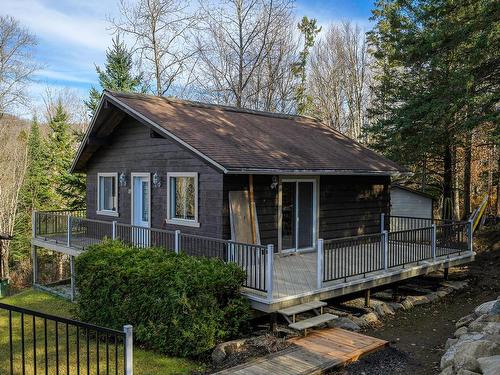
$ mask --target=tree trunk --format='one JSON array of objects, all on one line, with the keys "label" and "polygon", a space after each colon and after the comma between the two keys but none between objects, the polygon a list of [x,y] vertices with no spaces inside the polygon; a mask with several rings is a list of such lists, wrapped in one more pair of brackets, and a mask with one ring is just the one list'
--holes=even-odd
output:
[{"label": "tree trunk", "polygon": [[443,186],[443,195],[442,218],[445,219],[451,219],[453,212],[452,208],[453,200],[453,174],[452,155],[452,151],[451,146],[448,141],[445,146],[444,155],[444,163]]},{"label": "tree trunk", "polygon": [[455,145],[452,149],[453,155],[452,153],[453,160],[452,158],[453,166],[453,205],[452,203],[453,210],[453,214],[452,218],[457,221],[460,220],[460,177],[458,171],[458,165],[459,167],[457,148]]},{"label": "tree trunk", "polygon": [[10,275],[9,270],[8,256],[9,252],[8,246],[5,240],[0,240],[0,280],[4,279],[8,279]]},{"label": "tree trunk", "polygon": [[500,152],[498,152],[499,154],[497,164],[497,178],[496,185],[497,183],[496,192],[496,212],[495,210],[496,216],[500,216]]},{"label": "tree trunk", "polygon": [[471,191],[471,173],[472,151],[472,132],[467,132],[465,141],[464,154],[464,179],[463,183],[464,197],[464,203],[463,220],[467,219],[470,215]]}]

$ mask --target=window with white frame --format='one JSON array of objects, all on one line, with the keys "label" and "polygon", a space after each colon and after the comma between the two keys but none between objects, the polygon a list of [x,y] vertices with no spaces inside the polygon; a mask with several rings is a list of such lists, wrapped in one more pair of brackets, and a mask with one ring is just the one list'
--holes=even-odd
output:
[{"label": "window with white frame", "polygon": [[98,188],[97,213],[101,214],[117,216],[118,214],[118,182],[117,173],[98,173]]},{"label": "window with white frame", "polygon": [[198,226],[198,173],[176,173],[167,173],[168,185],[168,222],[176,224]]}]

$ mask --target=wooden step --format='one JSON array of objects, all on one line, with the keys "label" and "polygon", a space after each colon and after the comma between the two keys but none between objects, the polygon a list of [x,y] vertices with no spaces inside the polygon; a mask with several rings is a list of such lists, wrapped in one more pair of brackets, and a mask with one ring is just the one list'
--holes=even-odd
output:
[{"label": "wooden step", "polygon": [[325,313],[325,314],[320,315],[294,323],[290,324],[289,327],[290,328],[300,331],[304,331],[310,328],[315,327],[333,320],[338,318],[338,316],[329,313]]},{"label": "wooden step", "polygon": [[305,312],[323,307],[327,305],[327,303],[322,301],[311,301],[313,302],[309,302],[302,304],[293,306],[280,310],[278,310],[278,314],[279,313],[286,316],[291,316],[299,314]]}]

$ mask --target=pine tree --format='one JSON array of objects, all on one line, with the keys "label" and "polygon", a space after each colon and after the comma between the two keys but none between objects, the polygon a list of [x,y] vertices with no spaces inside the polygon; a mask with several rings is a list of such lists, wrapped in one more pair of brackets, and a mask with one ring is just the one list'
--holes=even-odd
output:
[{"label": "pine tree", "polygon": [[33,211],[53,208],[53,195],[51,191],[51,181],[47,172],[50,164],[49,154],[46,143],[43,139],[38,121],[34,117],[27,140],[27,168],[19,195],[18,207],[15,225],[14,236],[11,246],[11,256],[14,261],[27,256],[30,248],[31,228],[31,216]]},{"label": "pine tree", "polygon": [[306,67],[310,50],[314,45],[316,35],[321,31],[321,27],[318,28],[316,24],[316,19],[308,19],[308,17],[304,16],[298,26],[299,31],[303,34],[304,42],[303,50],[300,52],[298,61],[292,65],[291,69],[293,74],[301,80],[295,89],[295,100],[298,114],[306,114],[313,100],[306,92]]},{"label": "pine tree", "polygon": [[[100,86],[103,89],[126,92],[145,92],[145,86],[143,82],[143,77],[142,73],[135,75],[133,73],[133,60],[131,51],[127,49],[126,45],[118,37],[112,39],[112,46],[106,51],[106,61],[104,69],[96,65],[96,70]],[[90,98],[85,103],[92,115],[96,110],[101,96],[101,92],[93,86],[90,91]]]},{"label": "pine tree", "polygon": [[60,100],[56,104],[54,114],[50,116],[49,124],[50,132],[48,141],[51,165],[50,174],[55,200],[59,207],[70,208],[82,208],[85,204],[85,183],[84,176],[80,174],[72,174],[69,172],[75,153],[75,135],[71,128],[69,121],[69,116]]}]

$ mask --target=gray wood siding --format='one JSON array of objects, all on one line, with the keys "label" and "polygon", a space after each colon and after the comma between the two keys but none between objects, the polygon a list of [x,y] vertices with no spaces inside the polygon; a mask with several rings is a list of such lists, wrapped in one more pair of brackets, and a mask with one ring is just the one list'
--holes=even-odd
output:
[{"label": "gray wood siding", "polygon": [[[254,192],[261,242],[263,245],[272,244],[277,248],[278,236],[277,221],[278,223],[278,192],[277,188],[272,190],[270,186],[272,182],[272,176],[262,175],[254,175]],[[224,175],[223,230],[223,236],[227,239],[231,239],[231,234],[229,214],[229,191],[248,191],[248,175]]]},{"label": "gray wood siding", "polygon": [[[89,218],[112,221],[116,219],[118,222],[130,224],[131,220],[131,172],[158,173],[161,177],[161,188],[151,187],[151,227],[171,230],[178,229],[184,232],[220,238],[222,234],[222,219],[223,175],[200,159],[171,140],[163,138],[152,138],[148,127],[127,116],[117,127],[111,137],[112,141],[109,145],[101,147],[88,162],[87,171],[87,214]],[[198,205],[198,217],[201,227],[195,228],[186,226],[166,225],[164,221],[167,217],[167,172],[198,172],[198,184],[199,188]],[[125,172],[127,176],[127,186],[118,188],[118,208],[119,218],[96,214],[97,194],[97,174],[101,172]]]},{"label": "gray wood siding", "polygon": [[380,212],[389,213],[390,202],[389,187],[390,178],[386,177],[354,176],[321,176],[320,181],[319,237],[325,239],[337,238],[341,237],[375,233],[380,232]]},{"label": "gray wood siding", "polygon": [[397,187],[393,187],[391,190],[391,215],[398,216],[403,216],[427,218],[432,219],[433,215],[433,208],[432,199]]}]

